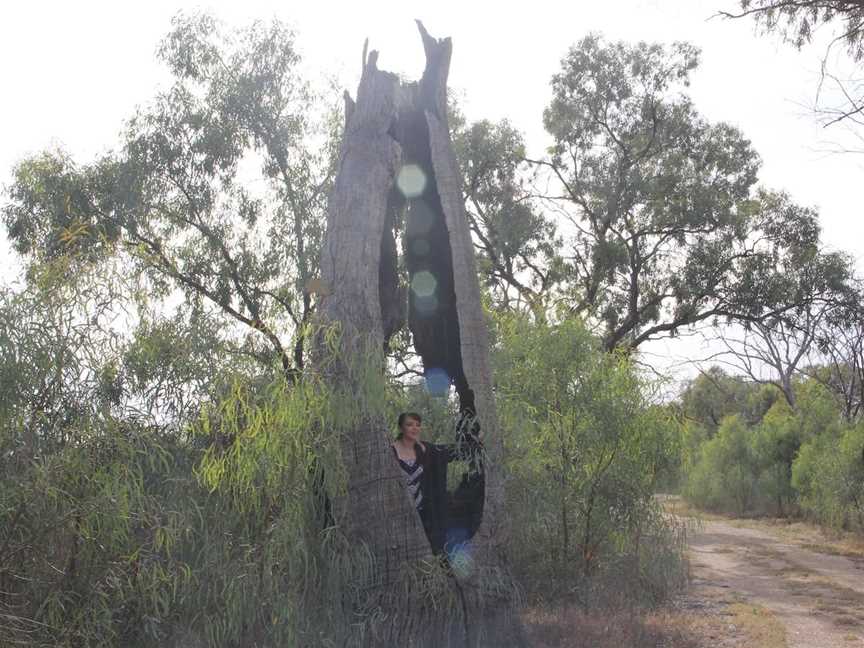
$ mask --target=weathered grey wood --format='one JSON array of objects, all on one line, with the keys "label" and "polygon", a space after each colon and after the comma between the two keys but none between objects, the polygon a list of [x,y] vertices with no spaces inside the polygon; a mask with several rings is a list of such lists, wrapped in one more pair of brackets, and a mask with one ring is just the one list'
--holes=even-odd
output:
[{"label": "weathered grey wood", "polygon": [[[321,256],[322,289],[318,309],[322,326],[336,325],[341,328],[341,346],[338,366],[330,368],[336,389],[361,392],[363,376],[352,372],[380,360],[384,342],[381,299],[379,288],[382,249],[388,249],[383,235],[387,218],[387,201],[400,161],[400,147],[387,132],[396,114],[399,82],[395,75],[377,70],[377,55],[372,51],[365,63],[356,104],[346,100],[346,123],[339,170],[329,204],[328,227]],[[388,422],[380,420],[365,420],[354,433],[345,437],[343,455],[348,471],[347,520],[351,537],[366,543],[376,563],[376,579],[384,587],[396,580],[404,564],[431,557],[431,553],[417,515],[405,491],[404,481],[392,456],[386,433]]]}]

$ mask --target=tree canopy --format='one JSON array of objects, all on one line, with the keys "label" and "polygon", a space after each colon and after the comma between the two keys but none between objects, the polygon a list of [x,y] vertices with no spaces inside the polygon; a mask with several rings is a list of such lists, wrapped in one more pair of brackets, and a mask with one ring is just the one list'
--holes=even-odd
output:
[{"label": "tree canopy", "polygon": [[61,151],[49,151],[18,164],[3,214],[14,249],[35,263],[74,253],[80,260],[123,254],[135,271],[148,279],[152,295],[183,294],[188,304],[199,304],[206,314],[222,318],[236,348],[268,368],[275,358],[289,375],[304,366],[304,331],[314,309],[309,284],[316,274],[328,190],[335,161],[335,114],[301,75],[293,34],[278,21],[229,32],[207,15],[179,16],[158,51],[174,77],[173,85],[139,110],[127,123],[119,150],[83,166]]},{"label": "tree canopy", "polygon": [[[699,64],[699,50],[685,43],[672,45],[609,43],[592,34],[570,49],[552,83],[553,97],[543,120],[554,141],[550,156],[533,162],[545,172],[544,190],[537,193],[543,205],[558,216],[565,242],[562,255],[568,271],[566,288],[570,309],[602,321],[606,348],[636,347],[646,341],[707,320],[757,321],[799,307],[805,298],[793,288],[804,260],[820,254],[819,229],[816,212],[795,204],[788,195],[756,188],[760,159],[745,136],[732,125],[708,122],[700,115],[685,92],[692,72]],[[819,279],[839,290],[836,276],[828,274]]]}]

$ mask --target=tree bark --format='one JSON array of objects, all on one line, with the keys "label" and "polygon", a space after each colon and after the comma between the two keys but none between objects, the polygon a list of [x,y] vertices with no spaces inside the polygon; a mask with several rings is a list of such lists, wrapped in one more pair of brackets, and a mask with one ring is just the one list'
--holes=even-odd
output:
[{"label": "tree bark", "polygon": [[[349,478],[344,510],[348,536],[366,545],[374,562],[373,578],[363,586],[379,604],[388,599],[376,595],[399,590],[406,599],[392,602],[389,620],[368,643],[382,645],[477,647],[526,644],[515,609],[513,585],[501,553],[506,534],[503,509],[502,448],[492,390],[487,327],[482,308],[472,242],[464,209],[459,169],[451,143],[447,120],[447,81],[452,48],[450,39],[434,40],[418,22],[426,56],[426,68],[419,83],[401,83],[395,74],[377,70],[377,52],[364,53],[363,70],[355,104],[346,94],[346,123],[339,170],[328,210],[328,227],[321,256],[320,324],[339,328],[338,361],[328,363],[327,374],[335,387],[361,393],[370,358],[384,372],[383,351],[387,341],[404,320],[404,292],[398,287],[396,247],[393,232],[397,212],[406,206],[405,259],[411,286],[407,317],[425,370],[445,371],[463,403],[472,398],[483,427],[486,450],[486,496],[483,519],[475,539],[474,565],[467,569],[441,570],[452,605],[430,606],[417,586],[404,587],[403,574],[420,564],[435,561],[389,445],[389,422],[361,413],[357,428],[345,436],[342,451]],[[400,172],[411,166],[414,187],[406,187]]]}]

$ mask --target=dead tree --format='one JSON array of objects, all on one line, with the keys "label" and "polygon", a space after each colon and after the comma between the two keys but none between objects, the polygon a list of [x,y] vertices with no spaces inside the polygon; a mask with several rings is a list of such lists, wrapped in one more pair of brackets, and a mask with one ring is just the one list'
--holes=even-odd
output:
[{"label": "dead tree", "polygon": [[719,327],[715,333],[716,338],[726,347],[726,351],[713,357],[729,356],[730,360],[723,362],[742,372],[755,383],[775,386],[792,409],[797,408],[795,378],[804,371],[804,365],[817,339],[821,325],[828,309],[828,305],[820,304],[806,309],[793,321],[778,318],[750,324],[749,328],[740,329],[740,336],[734,337]]},{"label": "dead tree", "polygon": [[[458,164],[451,144],[447,118],[447,81],[452,48],[450,39],[434,40],[418,22],[426,57],[426,67],[420,82],[404,83],[394,74],[377,69],[377,51],[363,53],[363,70],[355,103],[346,92],[346,121],[339,169],[329,207],[327,232],[321,256],[320,322],[339,328],[339,363],[329,374],[342,388],[362,389],[363,374],[354,368],[368,365],[368,358],[382,357],[387,340],[405,321],[405,294],[399,287],[394,226],[404,218],[405,265],[409,274],[407,317],[416,349],[427,371],[445,372],[462,400],[473,398],[484,432],[487,471],[483,521],[475,537],[474,567],[461,574],[441,569],[456,607],[432,609],[414,587],[391,619],[370,643],[412,646],[518,646],[524,643],[514,607],[513,589],[500,551],[506,535],[502,509],[504,494],[500,470],[502,449],[493,397],[486,324],[482,310],[472,242],[465,214]],[[374,578],[365,586],[370,595],[392,591],[404,571],[422,562],[435,562],[418,516],[406,494],[404,482],[389,446],[391,424],[369,415],[345,438],[342,455],[349,472],[345,508],[349,537],[366,544],[375,564]]]},{"label": "dead tree", "polygon": [[810,365],[805,371],[808,376],[824,385],[834,394],[841,406],[843,415],[846,421],[853,423],[860,421],[864,410],[864,318],[859,308],[853,305],[847,308],[835,309],[821,326],[815,343]]}]

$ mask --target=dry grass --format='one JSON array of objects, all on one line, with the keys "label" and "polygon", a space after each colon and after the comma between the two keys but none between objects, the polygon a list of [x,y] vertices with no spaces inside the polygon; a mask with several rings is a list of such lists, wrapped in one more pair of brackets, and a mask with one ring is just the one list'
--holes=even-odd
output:
[{"label": "dry grass", "polygon": [[769,611],[751,604],[735,603],[716,607],[713,611],[702,611],[667,609],[662,611],[642,614],[632,611],[587,613],[574,608],[564,608],[550,611],[530,610],[523,617],[528,633],[530,646],[541,648],[787,648],[785,628]]},{"label": "dry grass", "polygon": [[[728,598],[728,592],[718,596],[702,589],[660,611],[640,613],[632,610],[586,612],[576,606],[544,609],[537,607],[526,610],[523,616],[530,645],[537,648],[787,648],[786,631],[781,622],[767,609],[754,604]],[[680,497],[660,496],[667,514],[698,520],[721,520],[731,522],[731,518],[711,515],[691,508]],[[749,560],[760,560],[773,565],[780,556],[770,549],[761,547],[750,553]]]},{"label": "dry grass", "polygon": [[741,629],[748,638],[749,643],[745,645],[763,648],[787,648],[786,630],[782,624],[771,612],[760,606],[744,603],[737,603],[729,606],[728,611],[731,615],[731,623]]},{"label": "dry grass", "polygon": [[855,560],[864,560],[864,537],[859,533],[844,532],[827,534],[820,532],[823,536],[812,543],[804,541],[800,542],[802,547],[818,552],[845,557]]},{"label": "dry grass", "polygon": [[676,618],[670,614],[657,614],[641,615],[632,611],[622,612],[597,611],[587,613],[571,607],[552,611],[529,610],[523,617],[527,628],[530,645],[536,648],[620,648],[625,646],[635,648],[655,648],[659,646],[666,648],[702,648],[702,644],[683,618]]},{"label": "dry grass", "polygon": [[733,519],[728,517],[703,511],[691,506],[689,502],[677,495],[658,495],[657,497],[666,513],[680,517],[687,518],[692,518],[698,520],[718,520],[729,521]]},{"label": "dry grass", "polygon": [[844,531],[828,530],[807,522],[773,518],[757,518],[745,520],[739,520],[735,523],[751,528],[768,531],[786,541],[815,552],[846,557],[854,559],[864,559],[864,537],[859,533]]}]

